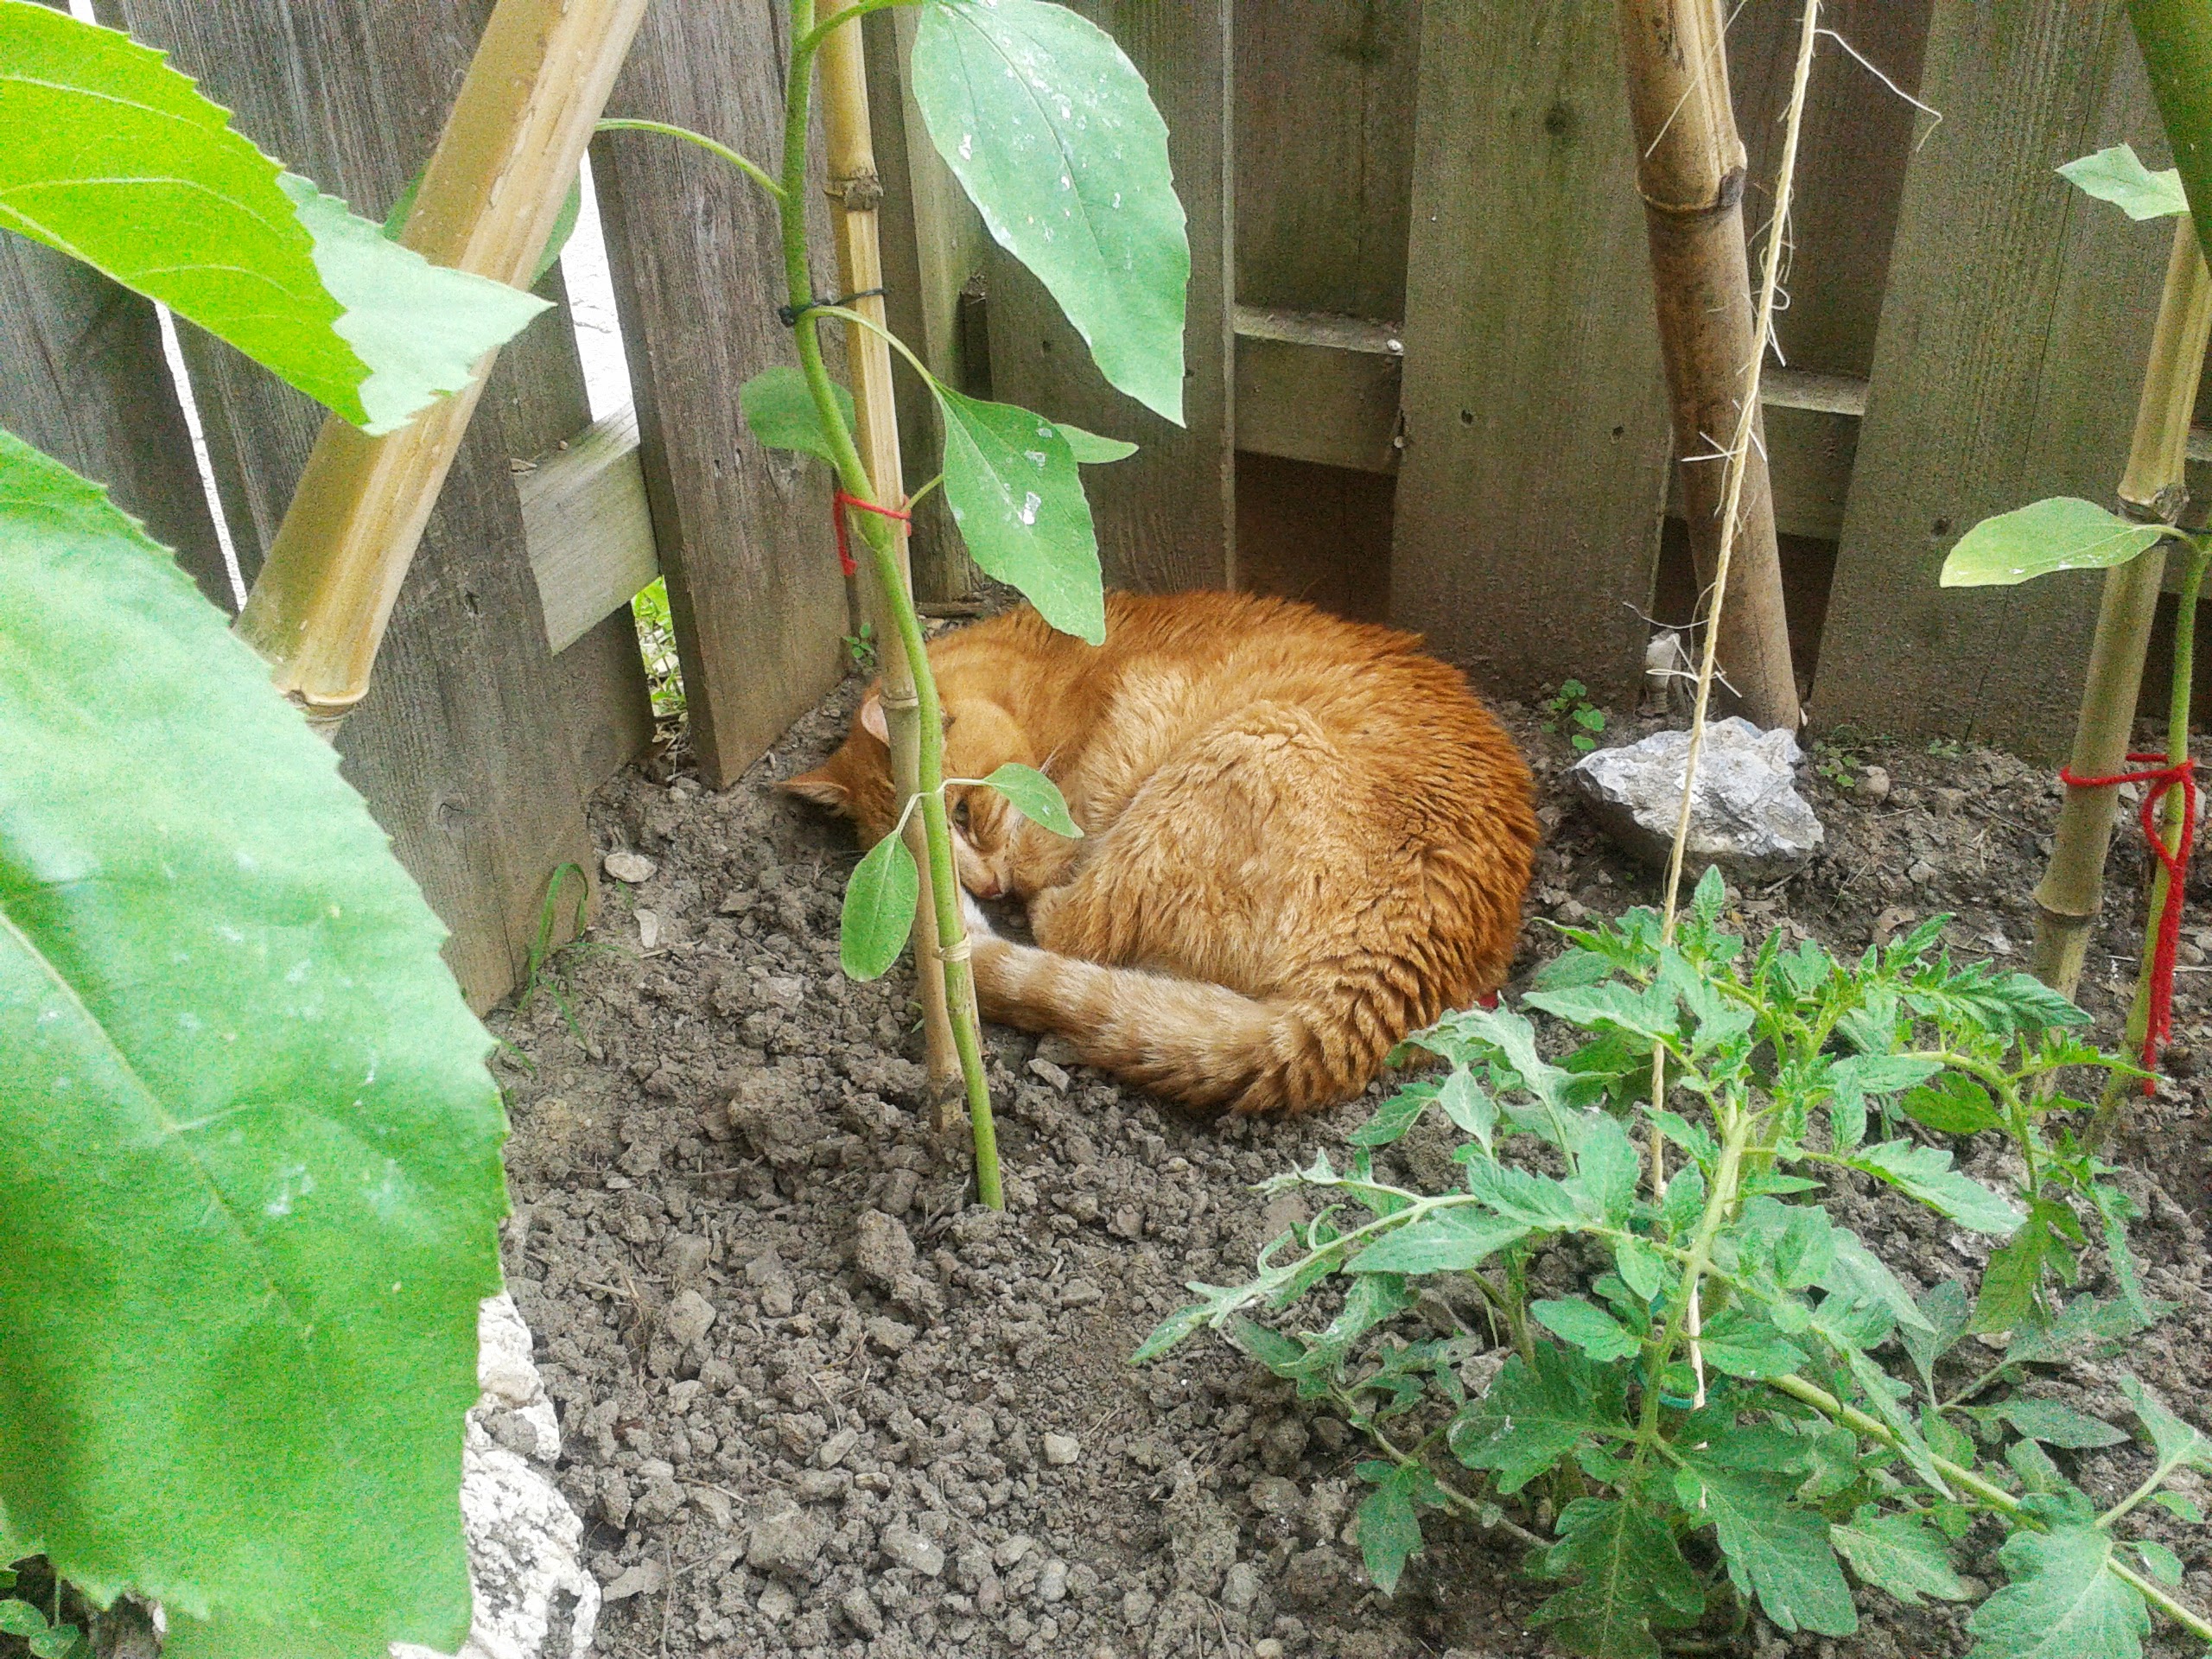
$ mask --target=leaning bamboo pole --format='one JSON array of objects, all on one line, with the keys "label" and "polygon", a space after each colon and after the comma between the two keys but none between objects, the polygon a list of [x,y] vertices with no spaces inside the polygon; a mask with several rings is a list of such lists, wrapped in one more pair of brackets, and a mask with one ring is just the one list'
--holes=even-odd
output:
[{"label": "leaning bamboo pole", "polygon": [[[2116,495],[2120,513],[2147,524],[2174,524],[2185,501],[2186,441],[2212,324],[2212,276],[2190,216],[2178,218],[2126,469]],[[2145,657],[2166,567],[2165,544],[2160,542],[2126,564],[2107,570],[2069,766],[2076,778],[2108,777],[2122,771],[2137,711]],[[2030,967],[2037,978],[2070,999],[2075,992],[2101,899],[2104,871],[2118,801],[2111,788],[2074,786],[2067,790],[2045,874],[2036,892],[2037,918]]]},{"label": "leaning bamboo pole", "polygon": [[[525,288],[579,169],[582,156],[645,9],[646,0],[499,0],[426,171],[401,240],[433,263]],[[472,383],[397,432],[372,439],[336,416],[327,420],[236,630],[270,663],[277,686],[327,735],[364,696],[393,606],[494,359],[487,353]]]},{"label": "leaning bamboo pole", "polygon": [[[1630,111],[1638,148],[1637,182],[1645,204],[1658,321],[1688,534],[1702,588],[1713,586],[1724,528],[1727,447],[1755,391],[1754,315],[1742,207],[1747,159],[1734,122],[1726,65],[1724,22],[1719,0],[1619,0],[1618,10]],[[1716,621],[1719,670],[1750,717],[1764,728],[1795,730],[1802,723],[1788,633],[1761,413],[1753,406],[1734,533],[1734,592]]]},{"label": "leaning bamboo pole", "polygon": [[[855,404],[857,446],[877,502],[898,506],[906,496],[890,348],[880,331],[886,321],[878,209],[882,195],[874,151],[862,36],[856,22],[829,30],[818,50],[830,199],[841,285],[850,308],[877,327],[849,321],[845,328],[849,378]],[[950,1128],[959,1116],[963,1075],[946,996],[946,977],[923,815],[917,811],[908,817],[906,837],[921,875],[914,943],[924,1020],[928,1075],[939,1129]],[[874,638],[878,641],[881,700],[887,718],[894,785],[902,803],[917,792],[919,774],[918,699],[902,632],[879,601],[871,604]],[[912,575],[903,535],[897,561],[901,581],[911,598]],[[822,10],[825,26],[857,0],[833,0]],[[972,980],[963,979],[969,1021],[976,1020]]]}]

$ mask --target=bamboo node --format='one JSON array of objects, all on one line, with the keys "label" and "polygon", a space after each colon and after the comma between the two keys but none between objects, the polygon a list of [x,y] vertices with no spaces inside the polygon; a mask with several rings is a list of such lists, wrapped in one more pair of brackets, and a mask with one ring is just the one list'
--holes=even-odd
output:
[{"label": "bamboo node", "polygon": [[1723,176],[1712,199],[1691,203],[1681,203],[1662,199],[1639,187],[1639,196],[1649,209],[1675,218],[1692,219],[1722,216],[1739,207],[1746,188],[1747,168],[1740,163]]},{"label": "bamboo node", "polygon": [[840,202],[847,213],[873,213],[879,208],[885,194],[878,175],[870,169],[859,171],[842,178],[831,178],[825,187],[825,195]]},{"label": "bamboo node", "polygon": [[970,941],[965,935],[953,945],[940,945],[934,948],[933,953],[939,961],[947,963],[968,962],[971,957],[972,951]]},{"label": "bamboo node", "polygon": [[2171,527],[2177,524],[2190,499],[2185,483],[2176,481],[2161,489],[2147,501],[2132,497],[2124,487],[2116,495],[2120,515],[2141,523]]}]

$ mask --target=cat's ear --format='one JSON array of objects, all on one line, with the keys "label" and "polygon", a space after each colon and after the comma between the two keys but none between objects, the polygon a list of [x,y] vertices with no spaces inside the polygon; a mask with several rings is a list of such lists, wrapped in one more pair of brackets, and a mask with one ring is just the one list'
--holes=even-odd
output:
[{"label": "cat's ear", "polygon": [[817,769],[777,782],[779,790],[822,806],[838,810],[845,810],[849,805],[850,797],[849,790],[825,769]]},{"label": "cat's ear", "polygon": [[887,746],[889,742],[887,717],[879,694],[872,690],[864,702],[859,713],[859,723],[862,728]]}]

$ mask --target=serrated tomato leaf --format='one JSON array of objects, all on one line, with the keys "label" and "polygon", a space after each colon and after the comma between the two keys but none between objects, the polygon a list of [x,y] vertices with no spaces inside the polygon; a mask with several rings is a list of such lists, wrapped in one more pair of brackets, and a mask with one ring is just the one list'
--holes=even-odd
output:
[{"label": "serrated tomato leaf", "polygon": [[1970,1618],[1967,1627],[1978,1638],[1967,1659],[2139,1659],[2150,1619],[2141,1594],[2107,1570],[2115,1548],[2110,1535],[2091,1525],[2075,1524],[2044,1532],[2017,1531],[1998,1554],[2011,1582],[1991,1596]]},{"label": "serrated tomato leaf", "polygon": [[1861,1580],[1890,1593],[1908,1606],[1917,1606],[1924,1596],[1948,1601],[1968,1599],[1970,1592],[1952,1567],[1942,1535],[1915,1517],[1899,1515],[1858,1517],[1850,1525],[1831,1525],[1830,1541]]}]

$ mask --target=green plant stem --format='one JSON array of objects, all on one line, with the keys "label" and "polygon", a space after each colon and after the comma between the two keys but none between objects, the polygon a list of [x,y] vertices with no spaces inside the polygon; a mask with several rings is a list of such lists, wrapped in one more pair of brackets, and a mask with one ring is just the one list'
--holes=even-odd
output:
[{"label": "green plant stem", "polygon": [[[907,658],[917,700],[918,747],[917,796],[920,803],[945,992],[971,1122],[980,1201],[993,1211],[1005,1208],[994,1122],[975,1009],[974,983],[959,902],[959,889],[944,800],[941,707],[918,617],[902,577],[895,526],[880,513],[861,513],[858,528],[879,602],[898,632]],[[804,187],[812,67],[817,36],[814,0],[792,0],[791,25],[795,37],[787,79],[783,176],[779,195],[786,284],[792,307],[813,305],[804,212]],[[873,501],[873,486],[839,405],[823,356],[817,327],[836,307],[810,309],[793,331],[802,372],[833,451],[841,484],[849,495]]]},{"label": "green plant stem", "polygon": [[[1896,1449],[1899,1437],[1886,1426],[1801,1378],[1792,1376],[1770,1379],[1769,1385],[1860,1434]],[[2167,1594],[2164,1590],[2114,1558],[2106,1561],[2105,1568],[2135,1590],[2168,1618],[2200,1639],[2212,1643],[2212,1623]],[[2042,1529],[2015,1497],[1976,1474],[1933,1453],[1929,1460],[1940,1473],[1986,1505],[2022,1525]]]},{"label": "green plant stem", "polygon": [[671,124],[640,118],[604,118],[596,124],[595,132],[629,130],[645,131],[676,137],[705,149],[744,172],[780,203],[786,200],[785,187],[766,171],[737,151],[696,130]]},{"label": "green plant stem", "polygon": [[1638,1439],[1656,1441],[1661,1390],[1660,1380],[1682,1337],[1692,1300],[1710,1264],[1713,1245],[1734,1205],[1744,1154],[1756,1126],[1752,1114],[1734,1112],[1724,1126],[1721,1154],[1700,1226],[1683,1270],[1682,1283],[1673,1300],[1664,1332],[1653,1355],[1642,1407]]},{"label": "green plant stem", "polygon": [[2139,1486],[2100,1516],[2097,1524],[2101,1529],[2109,1529],[2112,1525],[2152,1496],[2186,1458],[2160,1461],[2150,1476]]},{"label": "green plant stem", "polygon": [[811,56],[831,32],[846,22],[875,12],[899,6],[922,4],[925,0],[855,0],[855,3],[842,9],[807,32],[798,42],[798,49]]},{"label": "green plant stem", "polygon": [[[2208,563],[2212,563],[2212,540],[2184,537],[2187,557],[2177,605],[2169,705],[2167,766],[2178,766],[2188,760],[2196,613]],[[2148,1032],[2161,916],[2168,901],[2171,882],[2164,861],[2158,861],[2152,878],[2137,986],[2126,1030],[2126,1052],[2140,1054]],[[2093,1120],[2083,1136],[2083,1146],[2092,1152],[2101,1148],[2119,1125],[2127,1081],[2116,1074],[2107,1081]],[[2164,798],[2160,835],[2169,853],[2178,851],[2187,800],[2182,788],[2171,787]]]}]

